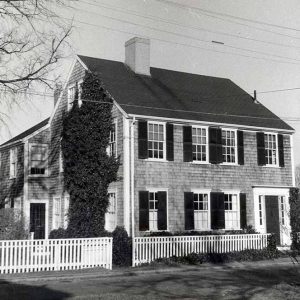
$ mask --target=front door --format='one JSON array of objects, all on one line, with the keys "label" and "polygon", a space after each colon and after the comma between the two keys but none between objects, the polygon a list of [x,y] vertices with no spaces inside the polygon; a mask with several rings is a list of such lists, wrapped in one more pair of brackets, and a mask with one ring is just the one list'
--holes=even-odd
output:
[{"label": "front door", "polygon": [[34,239],[44,239],[45,237],[45,203],[31,203],[30,206],[30,232],[34,232]]},{"label": "front door", "polygon": [[267,233],[274,233],[276,239],[277,245],[280,245],[280,230],[279,217],[279,213],[278,196],[265,196],[265,202],[266,222],[266,227]]}]

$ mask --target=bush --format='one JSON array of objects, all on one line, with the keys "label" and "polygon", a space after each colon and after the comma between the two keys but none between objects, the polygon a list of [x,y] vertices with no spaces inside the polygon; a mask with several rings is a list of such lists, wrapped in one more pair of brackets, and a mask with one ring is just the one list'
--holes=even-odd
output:
[{"label": "bush", "polygon": [[28,239],[29,237],[29,232],[25,227],[25,222],[24,218],[20,212],[12,208],[3,208],[5,209],[0,209],[0,240],[19,240]]},{"label": "bush", "polygon": [[122,266],[131,266],[132,264],[132,240],[128,235],[124,227],[118,226],[115,229],[112,234],[113,238],[113,265]]},{"label": "bush", "polygon": [[291,232],[291,236],[292,242],[291,249],[299,251],[300,249],[300,239],[298,235],[298,232],[300,232],[300,200],[299,189],[297,188],[291,188],[290,191],[289,203],[290,205],[290,218]]},{"label": "bush", "polygon": [[65,229],[63,228],[57,228],[59,229],[55,229],[51,231],[49,235],[49,239],[62,239],[67,238],[67,233]]}]

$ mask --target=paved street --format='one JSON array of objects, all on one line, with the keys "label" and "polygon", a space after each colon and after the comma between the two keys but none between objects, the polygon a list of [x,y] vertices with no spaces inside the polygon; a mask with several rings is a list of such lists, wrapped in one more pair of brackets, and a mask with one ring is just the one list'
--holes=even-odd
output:
[{"label": "paved street", "polygon": [[[40,299],[124,299],[163,299],[167,298],[184,299],[300,299],[300,265],[286,261],[281,263],[263,262],[238,264],[238,263],[219,266],[192,266],[170,267],[157,270],[141,269],[116,271],[108,272],[98,276],[99,271],[92,273],[82,274],[81,278],[71,275],[43,280],[37,276],[29,280],[21,279],[17,282],[9,282],[9,279],[0,279],[0,300],[13,299],[31,300]],[[15,276],[14,281],[18,280]]]}]

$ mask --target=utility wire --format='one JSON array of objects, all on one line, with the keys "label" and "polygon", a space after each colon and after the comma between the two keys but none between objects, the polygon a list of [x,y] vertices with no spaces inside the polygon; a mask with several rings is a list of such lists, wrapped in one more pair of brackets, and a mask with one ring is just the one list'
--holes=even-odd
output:
[{"label": "utility wire", "polygon": [[225,21],[226,22],[232,23],[247,27],[253,28],[257,30],[266,32],[271,33],[276,35],[285,36],[291,38],[300,40],[300,37],[297,37],[285,34],[262,28],[247,24],[239,22],[233,20],[225,19],[221,17],[215,16],[211,13],[206,12],[199,8],[190,6],[184,5],[170,1],[166,0],[154,0],[156,1],[165,3],[165,4],[174,6],[178,7],[182,9],[189,10],[195,10],[199,11],[202,15],[205,15],[209,17]]},{"label": "utility wire", "polygon": [[[237,35],[229,33],[218,31],[211,30],[197,26],[185,25],[187,24],[172,21],[156,16],[148,14],[147,15],[143,15],[141,14],[137,11],[126,9],[122,9],[119,7],[103,4],[99,4],[87,2],[88,1],[79,0],[79,2],[85,3],[92,6],[96,6],[96,7],[109,9],[114,11],[118,11],[124,13],[140,17],[156,21],[164,22],[165,23],[183,27],[184,28],[192,29],[211,33],[216,34],[227,36],[239,39],[247,40],[266,44],[278,46],[287,48],[291,48],[300,49],[300,46],[289,45],[285,44],[279,43],[263,40],[247,37]],[[81,9],[73,7],[72,8],[76,10],[81,11]]]},{"label": "utility wire", "polygon": [[[211,45],[213,41],[209,40],[206,40],[195,37],[191,35],[184,34],[178,33],[172,31],[161,29],[146,25],[137,23],[135,22],[124,20],[102,14],[81,9],[81,11],[84,11],[88,13],[95,14],[99,16],[113,20],[119,22],[137,26],[141,26],[152,30],[177,36],[194,40]],[[245,48],[234,46],[224,44],[222,47],[238,50],[241,50],[247,52],[260,54],[268,56],[268,57],[271,56],[282,59],[286,59],[294,61],[300,62],[300,59],[293,58],[274,54],[272,54],[268,52],[253,50]]]}]

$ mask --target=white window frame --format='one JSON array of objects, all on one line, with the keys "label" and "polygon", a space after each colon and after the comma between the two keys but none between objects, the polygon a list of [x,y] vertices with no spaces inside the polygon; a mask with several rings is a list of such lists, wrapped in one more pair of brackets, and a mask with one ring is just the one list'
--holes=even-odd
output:
[{"label": "white window frame", "polygon": [[[118,122],[117,118],[114,118],[112,123],[114,124],[115,128],[115,153],[114,157],[117,157],[117,144],[118,146],[117,139],[118,137],[117,132],[117,128]],[[111,134],[110,136],[111,132],[110,131],[109,138],[109,143],[107,147],[107,151],[106,149],[108,155],[111,156],[111,144],[112,144],[110,140]]]},{"label": "white window frame", "polygon": [[[10,149],[9,154],[9,163],[10,169],[9,174],[9,178],[12,179],[16,178],[17,174],[18,156],[18,148],[16,147],[14,147]],[[13,168],[12,166],[13,164]],[[13,169],[13,173],[12,171]]]},{"label": "white window frame", "polygon": [[[221,192],[225,193],[224,194],[224,202],[225,220],[225,230],[240,230],[241,228],[240,221],[240,191],[236,190],[225,190]],[[236,198],[237,203],[236,204],[237,224],[237,226],[233,228],[228,228],[226,225],[226,218],[225,201],[225,195],[234,195],[238,196]]]},{"label": "white window frame", "polygon": [[[265,140],[265,135],[271,135],[275,136],[276,150],[276,164],[270,164],[266,163],[265,166],[266,167],[279,167],[279,157],[278,140],[278,133],[272,132],[264,132],[264,142]],[[266,161],[266,155],[264,152],[265,158]],[[265,145],[265,151],[266,149],[266,143]]]},{"label": "white window frame", "polygon": [[[53,199],[53,221],[52,225],[53,229],[57,229],[61,227],[62,211],[62,200],[60,196],[54,196]],[[59,214],[57,214],[56,208],[57,208],[56,204],[56,200],[59,199],[59,205],[58,210],[59,208]],[[59,226],[55,226],[58,224],[56,224],[57,218],[59,218],[58,220]]]},{"label": "white window frame", "polygon": [[[157,230],[151,230],[150,227],[150,214],[149,217],[149,222],[148,224],[149,228],[148,232],[155,232],[168,231],[169,229],[169,211],[168,206],[169,202],[168,197],[169,193],[167,188],[155,188],[149,187],[151,188],[146,188],[146,192],[147,190],[149,194],[148,198],[149,210],[149,215],[150,213],[150,193],[166,192],[166,202],[167,220],[167,229],[165,230],[161,230],[155,229]],[[156,226],[158,227],[158,223]],[[158,221],[158,218],[157,219]]]},{"label": "white window frame", "polygon": [[[220,164],[223,165],[238,165],[238,156],[237,149],[238,151],[237,142],[237,129],[229,128],[221,128],[221,139],[222,137],[222,132],[225,131],[230,131],[234,132],[235,140],[235,147],[234,145],[235,151],[235,162],[224,162],[224,161]],[[222,143],[222,161],[223,159],[223,147],[226,147],[226,145],[223,145],[223,141]]]},{"label": "white window frame", "polygon": [[77,84],[78,84],[78,106],[81,107],[82,103],[82,97],[81,99],[82,92],[82,88],[81,86],[83,82],[83,79],[79,80]]},{"label": "white window frame", "polygon": [[[76,89],[76,84],[70,84],[69,86],[68,84],[67,95],[67,110],[70,111],[73,105],[74,99],[75,99]],[[71,89],[75,89],[74,96],[74,98],[72,100],[72,104],[71,101]]]},{"label": "white window frame", "polygon": [[164,140],[163,143],[163,158],[159,158],[147,157],[149,158],[146,160],[153,161],[166,161],[166,124],[165,122],[153,121],[148,121],[147,124],[147,138],[148,146],[147,144],[148,151],[148,155],[149,157],[149,126],[150,124],[155,125],[163,125]]},{"label": "white window frame", "polygon": [[[211,207],[210,202],[211,202],[210,198],[211,190],[207,189],[193,189],[190,191],[194,193],[192,194],[207,194],[208,196],[208,210],[207,212],[208,216],[207,229],[202,229],[196,228],[195,223],[195,208],[194,211],[194,230],[199,231],[210,231],[211,229]],[[193,205],[194,203],[194,198],[193,200]]]},{"label": "white window frame", "polygon": [[[48,172],[49,168],[48,163],[49,150],[49,146],[48,144],[36,143],[30,143],[29,145],[29,149],[28,156],[29,154],[28,161],[28,176],[31,177],[48,177]],[[31,158],[32,146],[39,146],[46,147],[46,152],[47,154],[45,166],[45,174],[31,174]]]},{"label": "white window frame", "polygon": [[[118,213],[117,204],[117,190],[115,189],[111,189],[113,190],[108,190],[108,194],[115,194],[115,209],[114,213],[115,221],[115,227],[116,227],[118,223],[117,218],[117,211]],[[108,210],[105,214],[105,229],[108,230],[110,230],[106,227],[107,225],[107,214],[111,213],[112,214],[109,210],[110,202],[109,203]],[[113,230],[115,229],[114,227]]]},{"label": "white window frame", "polygon": [[[208,164],[209,162],[209,145],[208,126],[203,126],[193,125],[192,128],[192,137],[193,135],[193,131],[194,127],[196,129],[205,129],[206,131],[206,159],[205,161],[193,160],[192,163],[199,164]],[[194,145],[193,141],[192,144],[193,145]],[[195,145],[199,145],[201,144],[197,144]]]}]

